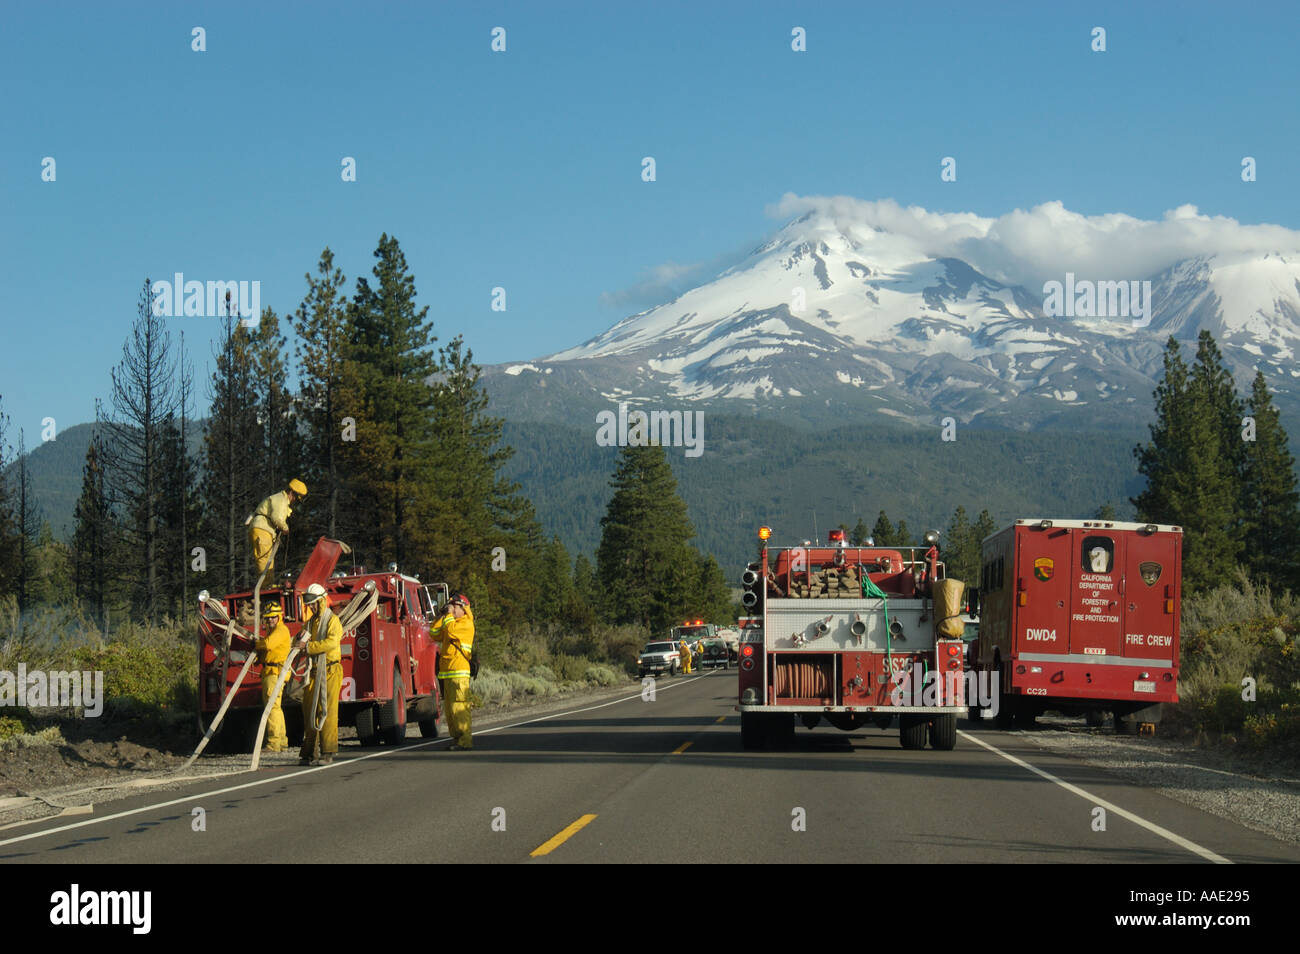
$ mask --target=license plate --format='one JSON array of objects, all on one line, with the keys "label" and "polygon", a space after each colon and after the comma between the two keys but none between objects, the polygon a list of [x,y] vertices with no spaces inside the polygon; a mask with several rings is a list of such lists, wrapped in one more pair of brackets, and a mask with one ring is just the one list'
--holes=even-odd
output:
[{"label": "license plate", "polygon": [[1153,681],[1135,681],[1133,685],[1133,692],[1139,692],[1154,693],[1156,690],[1156,683]]}]

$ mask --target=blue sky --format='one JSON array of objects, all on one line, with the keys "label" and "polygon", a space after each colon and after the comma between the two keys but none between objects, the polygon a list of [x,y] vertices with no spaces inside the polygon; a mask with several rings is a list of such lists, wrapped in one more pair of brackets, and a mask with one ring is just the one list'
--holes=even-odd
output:
[{"label": "blue sky", "polygon": [[[1117,211],[1150,220],[1189,202],[1206,214],[1300,228],[1296,61],[1288,46],[1300,13],[1288,5],[1129,4],[621,3],[602,4],[223,4],[5,4],[0,13],[0,308],[6,340],[0,359],[2,408],[34,445],[47,415],[61,428],[90,419],[130,329],[144,277],[260,280],[262,302],[283,315],[297,306],[322,248],[329,244],[350,281],[369,272],[380,232],[398,237],[441,341],[461,332],[480,364],[524,360],[573,346],[658,299],[660,267],[715,264],[752,247],[781,224],[766,212],[786,194],[855,196],[993,217],[1055,199],[1085,216]],[[175,317],[205,380],[217,319]],[[957,158],[958,181],[940,181],[941,157]],[[507,288],[507,312],[489,310],[492,287]],[[1255,156],[1259,181],[1242,183],[1239,163]],[[342,157],[356,157],[357,182],[340,181]],[[641,181],[642,156],[656,158],[657,182]],[[791,51],[791,29],[806,28],[807,52]],[[1107,52],[1091,51],[1091,29],[1105,27]],[[192,27],[205,28],[207,52],[191,51]],[[506,28],[506,52],[490,51],[494,26]],[[57,181],[40,180],[44,156],[56,159]]]}]

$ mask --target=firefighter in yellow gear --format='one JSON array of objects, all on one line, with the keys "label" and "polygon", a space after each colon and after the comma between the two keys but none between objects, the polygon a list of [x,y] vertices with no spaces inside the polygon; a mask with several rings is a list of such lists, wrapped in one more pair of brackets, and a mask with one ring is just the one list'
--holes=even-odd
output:
[{"label": "firefighter in yellow gear", "polygon": [[[308,588],[305,595],[306,618],[299,637],[311,661],[310,678],[303,697],[304,740],[300,753],[300,763],[311,764],[319,740],[320,763],[330,763],[338,751],[338,709],[342,680],[341,652],[342,626],[338,618],[331,611],[324,587],[314,582]],[[318,732],[315,723],[316,712],[315,701],[319,663],[323,657],[325,665],[325,690],[326,718]]]},{"label": "firefighter in yellow gear", "polygon": [[472,749],[472,725],[469,695],[471,673],[470,660],[474,636],[473,616],[468,599],[462,594],[458,594],[449,601],[445,614],[430,629],[430,638],[440,641],[437,673],[442,693],[445,719],[452,744],[449,751],[467,751]]},{"label": "firefighter in yellow gear", "polygon": [[691,649],[685,640],[679,640],[679,651],[682,661],[682,670],[684,674],[689,674],[693,672],[692,657]]},{"label": "firefighter in yellow gear", "polygon": [[262,501],[248,520],[250,544],[259,575],[265,571],[274,569],[271,554],[276,532],[288,533],[288,519],[292,513],[292,506],[298,499],[305,498],[307,491],[306,485],[299,479],[290,480],[287,489],[272,495]]},{"label": "firefighter in yellow gear", "polygon": [[[256,639],[255,648],[261,668],[262,701],[264,708],[270,700],[280,676],[281,669],[287,658],[291,643],[290,633],[282,620],[282,607],[277,601],[270,601],[262,609],[264,635]],[[276,697],[267,720],[267,740],[264,749],[269,752],[282,752],[287,750],[288,742],[285,721],[281,706],[282,688]]]}]

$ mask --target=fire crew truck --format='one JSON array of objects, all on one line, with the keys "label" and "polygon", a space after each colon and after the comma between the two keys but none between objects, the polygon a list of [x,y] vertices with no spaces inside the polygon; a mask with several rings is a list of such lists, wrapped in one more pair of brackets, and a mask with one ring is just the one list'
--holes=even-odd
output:
[{"label": "fire crew truck", "polygon": [[871,722],[884,729],[898,716],[902,747],[924,749],[927,739],[936,750],[955,746],[957,714],[966,712],[958,583],[944,580],[944,564],[938,559],[937,534],[927,534],[927,548],[846,547],[842,531],[831,531],[830,545],[769,546],[770,528],[760,528],[761,556],[745,570],[743,603],[761,623],[743,628],[740,637],[739,705],[742,743],[748,750],[791,739],[797,719],[810,728],[822,721],[849,732]]},{"label": "fire crew truck", "polygon": [[[440,707],[436,676],[438,643],[429,638],[430,624],[448,600],[446,584],[426,585],[390,564],[386,572],[371,572],[359,566],[338,572],[334,569],[346,549],[343,543],[320,537],[303,571],[294,580],[292,573],[260,593],[260,604],[279,600],[290,635],[296,638],[303,624],[303,593],[312,582],[324,585],[331,608],[337,611],[357,594],[373,587],[374,609],[352,630],[345,632],[341,647],[343,674],[338,723],[355,727],[361,745],[402,744],[408,721],[417,721],[424,737],[436,737]],[[239,633],[252,630],[253,592],[241,592],[214,599],[205,593],[200,594],[199,645],[199,703],[201,727],[206,727],[221,706],[253,648],[250,641]],[[253,743],[263,707],[260,688],[261,666],[255,663],[235,695],[218,735],[227,750],[248,751]],[[298,744],[302,735],[302,712],[292,699],[300,697],[309,659],[300,653],[292,679],[286,687],[282,706],[291,743]],[[227,628],[222,616],[241,625]]]},{"label": "fire crew truck", "polygon": [[1029,725],[1046,709],[1085,714],[1091,724],[1099,724],[1102,711],[1114,712],[1117,730],[1123,731],[1125,720],[1146,724],[1159,722],[1161,703],[1177,701],[1181,583],[1181,528],[1165,525],[1061,519],[1021,519],[982,542],[980,631],[973,650],[975,668],[991,673],[1000,687],[999,726]]}]

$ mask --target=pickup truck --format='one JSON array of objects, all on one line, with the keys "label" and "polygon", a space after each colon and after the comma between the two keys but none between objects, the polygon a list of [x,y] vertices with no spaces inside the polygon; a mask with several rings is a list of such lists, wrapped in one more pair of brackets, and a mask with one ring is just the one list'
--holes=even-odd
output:
[{"label": "pickup truck", "polygon": [[670,675],[675,675],[681,670],[681,657],[677,642],[660,641],[647,644],[640,653],[638,660],[639,677],[644,677],[648,674],[655,674],[666,673]]}]

